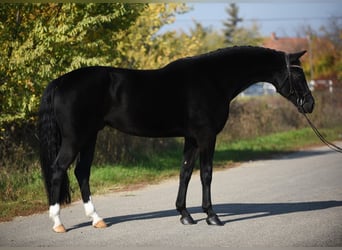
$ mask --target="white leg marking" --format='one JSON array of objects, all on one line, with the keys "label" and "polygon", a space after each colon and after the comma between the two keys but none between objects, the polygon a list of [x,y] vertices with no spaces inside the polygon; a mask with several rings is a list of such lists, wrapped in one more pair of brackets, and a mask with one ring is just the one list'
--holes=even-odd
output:
[{"label": "white leg marking", "polygon": [[92,225],[94,225],[98,223],[98,222],[102,220],[102,218],[98,216],[98,215],[92,202],[91,196],[90,198],[89,196],[89,201],[86,203],[84,203],[85,212],[86,216],[87,216],[93,219]]},{"label": "white leg marking", "polygon": [[60,206],[57,202],[55,205],[51,205],[49,208],[49,217],[53,220],[54,224],[53,228],[55,228],[61,225],[62,225],[60,218]]}]

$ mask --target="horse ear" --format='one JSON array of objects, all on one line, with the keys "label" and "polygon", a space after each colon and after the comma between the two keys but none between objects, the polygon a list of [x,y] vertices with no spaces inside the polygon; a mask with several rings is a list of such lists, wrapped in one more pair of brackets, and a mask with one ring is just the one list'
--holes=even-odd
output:
[{"label": "horse ear", "polygon": [[299,60],[300,58],[301,57],[308,51],[304,50],[303,51],[295,53],[291,53],[290,56],[290,61],[293,62]]}]

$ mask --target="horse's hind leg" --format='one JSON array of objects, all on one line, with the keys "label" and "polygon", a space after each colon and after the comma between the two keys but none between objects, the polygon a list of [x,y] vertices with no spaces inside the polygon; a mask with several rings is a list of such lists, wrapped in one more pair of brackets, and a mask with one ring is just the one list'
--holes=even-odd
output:
[{"label": "horse's hind leg", "polygon": [[79,157],[76,164],[75,173],[78,182],[80,187],[82,198],[84,205],[86,215],[92,219],[92,225],[97,228],[103,228],[107,226],[101,217],[97,213],[91,198],[90,188],[89,184],[90,170],[94,155],[96,140],[96,134],[91,141],[87,142],[85,148],[81,150]]},{"label": "horse's hind leg", "polygon": [[186,208],[186,197],[188,186],[190,180],[197,156],[197,146],[196,141],[191,138],[185,138],[182,167],[180,172],[179,187],[178,194],[176,202],[176,207],[178,211],[181,215],[181,219],[180,220],[182,224],[186,225],[193,224],[197,224],[195,222]]},{"label": "horse's hind leg", "polygon": [[73,161],[77,153],[76,149],[71,142],[67,140],[63,140],[61,147],[56,160],[52,167],[53,171],[51,179],[51,190],[49,196],[49,205],[50,203],[49,212],[49,217],[54,221],[53,231],[60,233],[66,231],[60,219],[60,203],[66,202],[70,202],[69,186],[69,182],[67,174],[67,170],[70,165]]}]

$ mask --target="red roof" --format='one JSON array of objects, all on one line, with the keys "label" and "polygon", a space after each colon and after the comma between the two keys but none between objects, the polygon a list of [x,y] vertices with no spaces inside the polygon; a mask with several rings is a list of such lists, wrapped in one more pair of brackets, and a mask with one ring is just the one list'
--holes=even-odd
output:
[{"label": "red roof", "polygon": [[308,50],[309,46],[308,45],[308,40],[307,38],[295,37],[277,37],[275,33],[273,32],[269,38],[264,39],[263,45],[264,47],[282,51],[289,53],[299,52],[300,51],[304,50]]}]

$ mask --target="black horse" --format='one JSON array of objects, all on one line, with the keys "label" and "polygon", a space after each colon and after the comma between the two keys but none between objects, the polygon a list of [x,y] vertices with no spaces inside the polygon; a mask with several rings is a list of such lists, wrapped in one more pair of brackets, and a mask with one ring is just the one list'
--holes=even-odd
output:
[{"label": "black horse", "polygon": [[87,217],[91,216],[94,227],[105,227],[106,225],[96,212],[90,196],[89,179],[96,141],[98,131],[107,125],[132,135],[147,137],[185,137],[184,150],[176,207],[181,215],[181,222],[186,225],[195,223],[186,208],[186,197],[188,185],[196,159],[199,155],[200,161],[200,175],[203,193],[202,209],[207,215],[207,223],[211,225],[223,225],[211,206],[211,188],[213,160],[216,136],[223,128],[229,116],[229,104],[239,93],[254,83],[262,81],[272,83],[279,93],[294,104],[302,114],[313,112],[314,100],[308,87],[299,59],[306,51],[291,54],[259,47],[232,47],[197,56],[177,60],[160,69],[150,70],[137,70],[99,66],[82,68],[63,75],[49,84],[42,97],[39,116],[39,128],[41,164],[50,207],[49,213],[54,223],[53,229],[57,232],[66,232],[59,218],[60,203],[70,202],[69,184],[67,170],[72,162],[76,159],[75,174],[79,183]]}]

